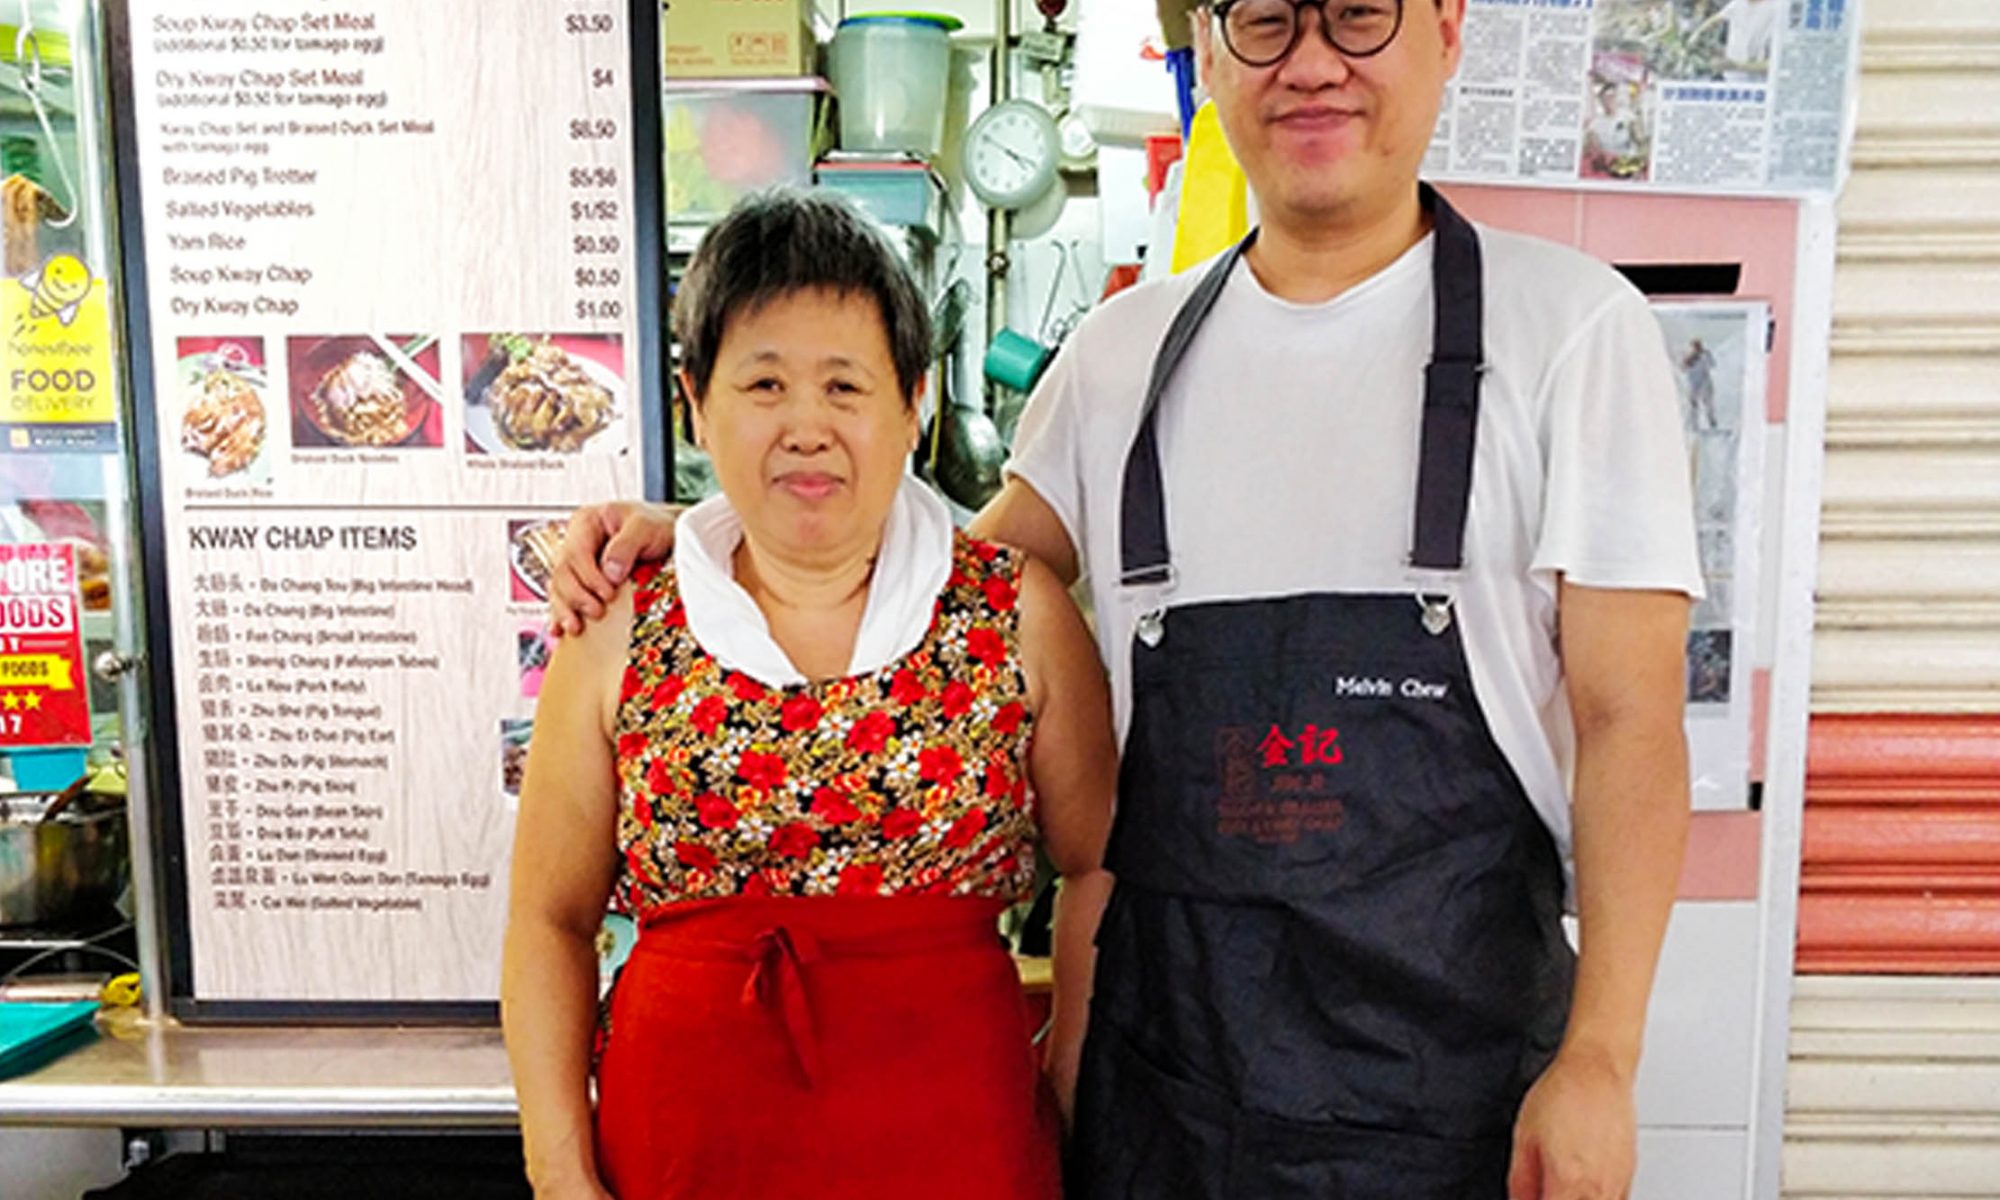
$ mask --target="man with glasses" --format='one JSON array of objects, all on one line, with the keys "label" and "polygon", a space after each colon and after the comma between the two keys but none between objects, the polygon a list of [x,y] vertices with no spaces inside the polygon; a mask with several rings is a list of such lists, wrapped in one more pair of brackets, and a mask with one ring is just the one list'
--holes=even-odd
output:
[{"label": "man with glasses", "polygon": [[[1625,1195],[1634,1168],[1633,1082],[1648,995],[1686,836],[1688,782],[1680,704],[1688,605],[1700,586],[1675,382],[1659,330],[1642,298],[1602,264],[1550,243],[1471,226],[1417,176],[1460,47],[1465,0],[1224,0],[1194,13],[1196,55],[1228,139],[1258,198],[1260,229],[1211,266],[1124,293],[1082,322],[1024,413],[1007,484],[973,528],[1030,550],[1069,580],[1087,575],[1122,735],[1119,807],[1107,863],[1119,880],[1098,932],[1095,987],[1075,1102],[1070,1195],[1092,1199],[1578,1200]],[[559,625],[592,614],[635,558],[664,553],[672,531],[661,511],[609,507],[578,514],[556,586]],[[1583,951],[1573,957],[1560,922],[1573,895]],[[1060,1088],[1079,1068],[1051,1063]]]}]

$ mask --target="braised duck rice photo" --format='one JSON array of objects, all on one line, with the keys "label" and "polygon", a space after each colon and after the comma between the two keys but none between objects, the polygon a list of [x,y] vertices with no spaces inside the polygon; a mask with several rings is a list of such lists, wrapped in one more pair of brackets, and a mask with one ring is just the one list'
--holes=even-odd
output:
[{"label": "braised duck rice photo", "polygon": [[217,368],[206,371],[193,395],[193,401],[183,417],[182,447],[207,458],[210,477],[222,477],[241,471],[254,461],[265,439],[266,412],[253,386],[228,369]]}]

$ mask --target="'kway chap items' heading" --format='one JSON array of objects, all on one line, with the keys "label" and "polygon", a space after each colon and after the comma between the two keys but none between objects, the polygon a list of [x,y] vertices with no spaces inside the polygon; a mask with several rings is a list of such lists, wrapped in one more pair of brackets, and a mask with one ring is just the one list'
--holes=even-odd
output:
[{"label": "'kway chap items' heading", "polygon": [[277,524],[191,525],[188,530],[190,550],[296,550],[315,551],[336,548],[346,550],[413,551],[418,548],[417,532],[413,526],[351,525],[345,526]]}]

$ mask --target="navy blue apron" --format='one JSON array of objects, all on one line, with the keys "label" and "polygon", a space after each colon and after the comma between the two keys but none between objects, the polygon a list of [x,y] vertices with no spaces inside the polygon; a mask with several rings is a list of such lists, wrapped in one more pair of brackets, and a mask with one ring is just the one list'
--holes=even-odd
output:
[{"label": "navy blue apron", "polygon": [[[1404,593],[1331,593],[1174,604],[1141,617],[1131,646],[1133,706],[1107,863],[1118,881],[1098,936],[1099,955],[1080,1085],[1069,1194],[1082,1200],[1486,1200],[1503,1200],[1513,1121],[1525,1091],[1552,1058],[1565,1025],[1575,963],[1560,926],[1564,882],[1555,845],[1491,734],[1472,689],[1454,610],[1471,479],[1482,354],[1481,260],[1477,232],[1428,186],[1422,197],[1435,225],[1435,329],[1426,377],[1412,563],[1438,586]],[[1176,317],[1160,348],[1122,484],[1122,581],[1133,588],[1172,585],[1156,420],[1165,387],[1250,240],[1212,268]]]}]

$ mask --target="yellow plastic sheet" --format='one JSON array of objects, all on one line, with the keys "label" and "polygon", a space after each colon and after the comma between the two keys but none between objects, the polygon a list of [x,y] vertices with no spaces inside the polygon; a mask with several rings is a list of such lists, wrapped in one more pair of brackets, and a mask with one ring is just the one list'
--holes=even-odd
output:
[{"label": "yellow plastic sheet", "polygon": [[1249,228],[1247,180],[1226,141],[1213,104],[1205,101],[1196,113],[1188,137],[1171,268],[1176,274],[1212,257],[1244,238]]}]

